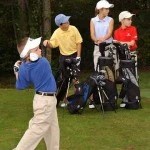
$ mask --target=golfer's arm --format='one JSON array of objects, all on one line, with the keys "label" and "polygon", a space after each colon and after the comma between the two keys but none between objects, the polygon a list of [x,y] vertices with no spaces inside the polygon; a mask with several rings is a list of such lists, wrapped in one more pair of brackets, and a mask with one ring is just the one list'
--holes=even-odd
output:
[{"label": "golfer's arm", "polygon": [[16,80],[18,80],[18,72],[15,72]]},{"label": "golfer's arm", "polygon": [[128,43],[129,46],[133,46],[135,44],[135,40],[132,40],[129,42]]},{"label": "golfer's arm", "polygon": [[110,38],[112,35],[113,30],[114,26],[114,22],[113,18],[110,22],[108,32],[104,37],[104,41]]},{"label": "golfer's arm", "polygon": [[127,44],[129,46],[133,46],[135,44],[135,40],[133,40],[129,42],[124,42],[120,41],[121,44]]},{"label": "golfer's arm", "polygon": [[90,24],[90,35],[92,40],[96,43],[98,42],[98,40],[95,36],[94,24],[93,23],[91,19]]},{"label": "golfer's arm", "polygon": [[81,43],[77,43],[77,57],[81,57],[81,52],[82,44]]},{"label": "golfer's arm", "polygon": [[48,39],[47,44],[48,49],[49,48],[53,48],[53,46]]}]

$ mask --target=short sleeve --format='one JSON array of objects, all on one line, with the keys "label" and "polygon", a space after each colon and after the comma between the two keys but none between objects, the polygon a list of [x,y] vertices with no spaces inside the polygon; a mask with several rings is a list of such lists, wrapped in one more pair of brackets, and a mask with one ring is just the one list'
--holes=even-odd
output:
[{"label": "short sleeve", "polygon": [[136,40],[138,40],[137,31],[136,27],[133,27],[132,30],[132,40],[138,41]]},{"label": "short sleeve", "polygon": [[76,43],[82,43],[83,41],[82,37],[81,36],[81,35],[76,27],[74,28],[76,37]]},{"label": "short sleeve", "polygon": [[117,32],[117,30],[115,30],[114,33],[114,40],[119,40]]},{"label": "short sleeve", "polygon": [[58,43],[57,36],[57,32],[55,30],[51,37],[49,41],[53,47],[54,48],[55,48],[59,46]]}]

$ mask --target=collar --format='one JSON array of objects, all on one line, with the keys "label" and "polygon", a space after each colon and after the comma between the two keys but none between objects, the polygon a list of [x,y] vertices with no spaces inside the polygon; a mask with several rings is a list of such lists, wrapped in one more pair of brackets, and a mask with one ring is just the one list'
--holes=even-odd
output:
[{"label": "collar", "polygon": [[99,22],[105,22],[106,21],[108,16],[104,17],[106,18],[100,19],[98,15],[96,17],[96,21]]},{"label": "collar", "polygon": [[39,61],[39,57],[38,59],[34,61],[30,61],[30,62],[35,63]]},{"label": "collar", "polygon": [[125,30],[130,28],[131,26],[123,28],[122,27],[121,25],[119,29],[121,30]]},{"label": "collar", "polygon": [[69,32],[70,32],[70,26],[69,24],[68,30],[63,30],[60,28],[59,28],[62,33]]}]

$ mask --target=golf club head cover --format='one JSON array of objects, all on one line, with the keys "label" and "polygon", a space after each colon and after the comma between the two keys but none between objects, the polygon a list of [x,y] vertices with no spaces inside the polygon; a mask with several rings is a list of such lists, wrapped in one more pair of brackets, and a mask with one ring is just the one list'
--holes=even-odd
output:
[{"label": "golf club head cover", "polygon": [[79,66],[81,61],[81,57],[78,57],[77,55],[76,59],[76,63],[77,61],[76,65]]}]

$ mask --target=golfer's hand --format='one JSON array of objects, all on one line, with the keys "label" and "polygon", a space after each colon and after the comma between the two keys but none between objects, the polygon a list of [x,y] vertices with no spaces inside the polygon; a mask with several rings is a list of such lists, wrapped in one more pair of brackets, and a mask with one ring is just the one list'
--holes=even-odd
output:
[{"label": "golfer's hand", "polygon": [[44,40],[43,43],[43,44],[46,48],[48,44],[48,40]]},{"label": "golfer's hand", "polygon": [[113,43],[117,43],[120,44],[120,42],[116,40],[113,40]]},{"label": "golfer's hand", "polygon": [[17,61],[16,61],[13,67],[14,73],[19,71],[19,68],[22,62],[19,60]]},{"label": "golfer's hand", "polygon": [[76,60],[77,61],[76,65],[79,66],[81,61],[81,57],[78,57],[77,55]]},{"label": "golfer's hand", "polygon": [[98,40],[97,44],[103,43],[105,41],[104,37],[100,37]]}]

